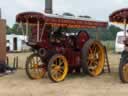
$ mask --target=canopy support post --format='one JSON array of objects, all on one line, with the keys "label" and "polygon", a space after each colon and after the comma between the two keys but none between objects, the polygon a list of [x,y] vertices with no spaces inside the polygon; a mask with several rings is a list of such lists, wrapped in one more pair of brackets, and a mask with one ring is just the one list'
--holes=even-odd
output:
[{"label": "canopy support post", "polygon": [[21,21],[19,24],[19,28],[20,27],[22,31],[22,35],[25,36],[25,34],[23,24]]},{"label": "canopy support post", "polygon": [[40,21],[38,19],[37,24],[37,42],[39,42],[39,38],[40,28]]},{"label": "canopy support post", "polygon": [[127,25],[126,20],[128,19],[124,18],[124,35],[126,40],[126,34],[127,30],[126,29]]},{"label": "canopy support post", "polygon": [[44,27],[43,27],[40,39],[41,42],[43,35],[46,25],[46,23],[44,23]]},{"label": "canopy support post", "polygon": [[98,35],[98,27],[96,27],[96,40],[99,40],[99,36],[100,32]]},{"label": "canopy support post", "polygon": [[[28,35],[29,27],[28,29],[29,25],[28,19],[26,19],[27,23],[26,21],[26,34],[25,35],[28,36]],[[26,39],[24,35],[24,39],[25,40],[27,40],[27,37]]]}]

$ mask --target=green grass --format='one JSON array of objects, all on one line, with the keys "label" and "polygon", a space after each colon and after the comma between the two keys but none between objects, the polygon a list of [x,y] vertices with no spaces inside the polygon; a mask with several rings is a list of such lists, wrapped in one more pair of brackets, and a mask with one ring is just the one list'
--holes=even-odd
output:
[{"label": "green grass", "polygon": [[106,46],[107,50],[113,52],[115,51],[115,41],[101,41],[104,46]]}]

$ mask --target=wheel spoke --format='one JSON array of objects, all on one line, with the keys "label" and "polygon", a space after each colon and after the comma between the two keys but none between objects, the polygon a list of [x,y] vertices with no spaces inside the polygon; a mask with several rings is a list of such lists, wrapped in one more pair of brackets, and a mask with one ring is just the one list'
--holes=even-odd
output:
[{"label": "wheel spoke", "polygon": [[57,71],[60,73],[63,73],[63,70],[61,69]]},{"label": "wheel spoke", "polygon": [[94,61],[89,61],[88,66],[91,66],[93,62]]},{"label": "wheel spoke", "polygon": [[96,46],[95,45],[94,43],[91,47],[93,48],[90,48],[94,51]]},{"label": "wheel spoke", "polygon": [[97,52],[97,47],[95,47],[94,50],[94,54],[98,53]]},{"label": "wheel spoke", "polygon": [[53,68],[51,72],[54,76],[56,73],[56,72]]},{"label": "wheel spoke", "polygon": [[39,57],[37,62],[38,64],[42,63],[40,58]]},{"label": "wheel spoke", "polygon": [[56,71],[55,77],[57,80],[58,76],[58,75]]},{"label": "wheel spoke", "polygon": [[38,63],[38,57],[35,57],[35,62]]},{"label": "wheel spoke", "polygon": [[33,63],[31,59],[29,63],[31,63],[29,65],[31,66],[28,68],[33,69]]},{"label": "wheel spoke", "polygon": [[89,71],[90,70],[93,70],[95,68],[92,66],[88,66]]},{"label": "wheel spoke", "polygon": [[58,65],[55,64],[51,64],[51,67],[54,68]]},{"label": "wheel spoke", "polygon": [[58,60],[56,58],[55,63],[57,66],[58,64]]},{"label": "wheel spoke", "polygon": [[94,61],[95,64],[98,65],[99,59],[97,57]]},{"label": "wheel spoke", "polygon": [[91,47],[89,49],[89,54],[93,54]]},{"label": "wheel spoke", "polygon": [[58,77],[61,77],[62,75],[63,74],[58,71],[57,75],[58,73]]},{"label": "wheel spoke", "polygon": [[59,65],[62,66],[64,64],[63,60],[60,59],[59,61]]}]

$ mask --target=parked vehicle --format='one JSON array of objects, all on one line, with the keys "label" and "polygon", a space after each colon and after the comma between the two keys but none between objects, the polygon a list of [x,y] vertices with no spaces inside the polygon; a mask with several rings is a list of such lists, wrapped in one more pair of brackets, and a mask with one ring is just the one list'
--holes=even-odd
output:
[{"label": "parked vehicle", "polygon": [[125,9],[121,9],[116,11],[111,14],[109,18],[111,22],[122,24],[124,24],[124,35],[123,40],[124,38],[123,43],[125,48],[124,49],[122,53],[121,52],[121,57],[119,67],[119,74],[120,80],[124,83],[128,83],[128,41],[127,30],[126,30],[128,22],[128,8],[123,8]]},{"label": "parked vehicle", "polygon": [[16,19],[17,23],[22,23],[24,26],[26,23],[26,35],[28,35],[28,40],[27,44],[33,48],[34,52],[32,55],[27,58],[26,65],[26,72],[29,78],[34,79],[38,79],[43,78],[46,72],[48,72],[48,75],[51,80],[55,82],[63,81],[69,72],[71,73],[75,71],[80,72],[82,67],[84,73],[86,74],[87,73],[92,76],[98,76],[102,72],[104,65],[105,59],[105,55],[104,48],[100,42],[96,40],[92,40],[89,35],[84,29],[88,28],[107,27],[107,22],[96,21],[84,18],[79,18],[68,16],[64,16],[48,14],[44,14],[35,12],[25,12],[17,15]]},{"label": "parked vehicle", "polygon": [[120,53],[123,52],[124,48],[125,48],[123,40],[124,41],[125,40],[124,31],[119,31],[121,32],[118,32],[116,36],[115,47],[115,51],[116,53]]},{"label": "parked vehicle", "polygon": [[26,36],[22,35],[10,34],[8,35],[6,35],[6,46],[7,52],[18,52],[27,51],[31,48],[28,46],[27,46],[25,42],[26,42]]}]

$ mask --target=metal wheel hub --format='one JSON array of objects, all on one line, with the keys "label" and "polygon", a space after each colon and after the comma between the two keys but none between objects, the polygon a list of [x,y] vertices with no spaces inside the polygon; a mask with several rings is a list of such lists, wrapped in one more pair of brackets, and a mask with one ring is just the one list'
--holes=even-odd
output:
[{"label": "metal wheel hub", "polygon": [[58,71],[62,68],[60,66],[56,66],[54,69],[54,70]]}]

